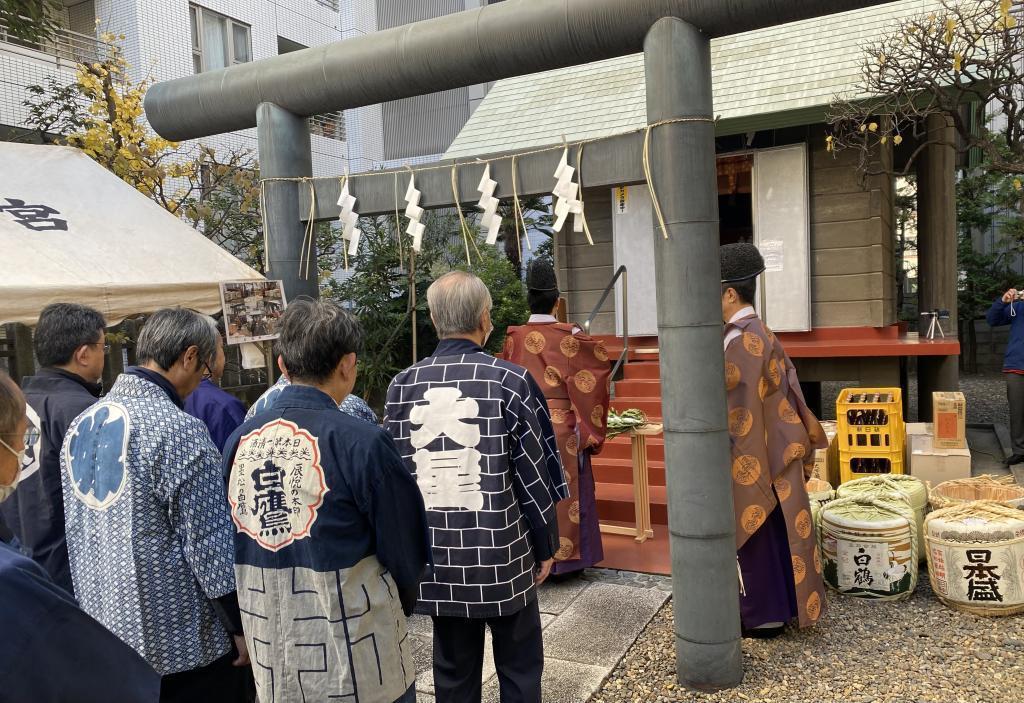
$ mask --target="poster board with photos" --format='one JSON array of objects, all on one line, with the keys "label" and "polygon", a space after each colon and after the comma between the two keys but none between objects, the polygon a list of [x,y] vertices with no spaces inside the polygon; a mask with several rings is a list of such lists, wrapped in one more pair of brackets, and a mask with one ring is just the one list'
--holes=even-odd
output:
[{"label": "poster board with photos", "polygon": [[221,282],[220,290],[226,335],[226,344],[241,344],[275,339],[279,336],[278,324],[286,306],[282,280],[266,280],[264,281],[243,281]]}]

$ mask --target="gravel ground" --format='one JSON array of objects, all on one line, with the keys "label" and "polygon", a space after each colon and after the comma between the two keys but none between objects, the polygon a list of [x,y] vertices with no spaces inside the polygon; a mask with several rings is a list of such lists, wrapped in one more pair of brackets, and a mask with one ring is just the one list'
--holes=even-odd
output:
[{"label": "gravel ground", "polygon": [[872,602],[829,593],[829,612],[818,626],[806,631],[790,631],[774,641],[743,640],[745,682],[738,688],[708,696],[681,690],[675,680],[673,619],[671,601],[660,611],[592,699],[591,703],[659,703],[667,701],[793,703],[839,701],[846,703],[1017,703],[1024,685],[1024,616],[1005,618],[981,618],[949,609],[933,596],[924,570],[914,595],[907,601],[895,603]]},{"label": "gravel ground", "polygon": [[[1008,425],[1008,411],[1005,382],[1001,373],[987,373],[989,374],[961,375],[960,387],[967,402],[967,422],[972,423],[988,423]],[[835,420],[835,402],[840,390],[850,384],[834,382],[822,383],[823,420]],[[917,418],[917,379],[912,375],[909,379],[910,406],[909,411],[909,418]]]}]

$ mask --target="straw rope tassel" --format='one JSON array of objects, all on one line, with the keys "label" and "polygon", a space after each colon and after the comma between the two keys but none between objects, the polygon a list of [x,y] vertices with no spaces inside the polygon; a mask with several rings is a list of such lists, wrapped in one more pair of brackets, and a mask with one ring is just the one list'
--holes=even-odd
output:
[{"label": "straw rope tassel", "polygon": [[470,252],[468,238],[466,230],[466,224],[464,215],[461,209],[457,183],[457,166],[453,165],[451,168],[451,184],[454,202],[460,222],[460,227],[464,242],[467,265],[471,265]]},{"label": "straw rope tassel", "polygon": [[259,196],[263,241],[263,272],[265,275],[269,273],[269,240],[267,222],[266,191],[267,181],[261,180]]},{"label": "straw rope tassel", "polygon": [[[520,266],[522,262],[522,236],[526,236],[529,242],[528,234],[526,232],[526,226],[525,219],[522,214],[522,207],[518,196],[517,175],[517,156],[513,155],[511,161],[511,173],[513,192],[513,218],[516,222],[517,246]],[[520,236],[520,221],[523,229],[523,234]]]},{"label": "straw rope tassel", "polygon": [[579,185],[579,200],[581,208],[581,212],[580,217],[582,221],[583,230],[590,246],[594,246],[594,242],[587,221],[583,193],[584,189],[582,168],[584,144],[579,143],[577,153],[577,178]]},{"label": "straw rope tassel", "polygon": [[652,130],[655,125],[649,125],[646,129],[643,144],[643,169],[655,212],[664,238],[666,241],[669,237],[667,228],[660,202],[655,189],[651,172],[649,150]]},{"label": "straw rope tassel", "polygon": [[398,172],[394,172],[394,195],[395,217],[395,226],[394,235],[397,242],[400,268],[404,268],[404,251],[402,243],[401,224],[399,211],[398,182]]}]

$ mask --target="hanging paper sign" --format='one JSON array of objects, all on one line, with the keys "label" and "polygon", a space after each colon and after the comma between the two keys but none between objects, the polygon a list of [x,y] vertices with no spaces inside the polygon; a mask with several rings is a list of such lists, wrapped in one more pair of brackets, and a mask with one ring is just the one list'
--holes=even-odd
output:
[{"label": "hanging paper sign", "polygon": [[582,220],[583,209],[582,204],[578,199],[579,191],[579,185],[572,180],[576,170],[568,164],[568,148],[565,148],[554,176],[557,181],[552,193],[556,199],[554,210],[556,218],[553,227],[555,232],[561,231],[569,214],[578,215],[574,224],[574,231],[583,231]]},{"label": "hanging paper sign", "polygon": [[418,205],[422,194],[415,186],[415,174],[411,175],[405,198],[407,205],[405,213],[409,220],[409,224],[406,231],[412,238],[412,248],[417,253],[421,252],[422,239],[425,229],[425,225],[421,223],[420,219],[424,213],[424,209]]},{"label": "hanging paper sign", "polygon": [[486,164],[478,189],[482,196],[476,207],[484,211],[481,217],[481,225],[487,232],[486,243],[492,245],[496,243],[502,221],[501,217],[497,213],[497,209],[500,203],[499,199],[493,196],[497,186],[497,182],[490,178],[490,165]]},{"label": "hanging paper sign", "polygon": [[784,244],[783,240],[766,240],[758,243],[758,248],[762,255],[765,265],[765,271],[768,273],[776,273],[784,271]]},{"label": "hanging paper sign", "polygon": [[225,325],[227,345],[275,339],[279,336],[277,327],[286,305],[283,284],[279,279],[268,281],[245,281],[220,283],[220,289]]}]

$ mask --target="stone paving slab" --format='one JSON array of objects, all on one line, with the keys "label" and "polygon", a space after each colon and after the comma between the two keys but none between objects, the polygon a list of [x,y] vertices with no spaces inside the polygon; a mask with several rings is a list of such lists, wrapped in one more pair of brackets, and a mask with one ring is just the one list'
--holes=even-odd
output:
[{"label": "stone paving slab", "polygon": [[617,584],[595,583],[581,594],[545,631],[545,651],[546,657],[585,664],[602,666],[609,669],[615,665],[668,598],[668,593],[655,588],[643,589]]},{"label": "stone paving slab", "polygon": [[[657,588],[655,582],[622,584],[625,572],[587,571],[588,579],[577,579],[557,584],[547,584],[541,587],[539,597],[545,644],[544,703],[582,703],[593,694],[668,597],[668,593]],[[418,703],[434,703],[432,661],[432,623],[429,617],[414,616],[408,621],[418,675],[416,685]],[[499,690],[494,664],[489,631],[485,638],[485,654],[483,672],[483,701],[497,703]],[[613,583],[601,582],[605,579],[614,579]]]},{"label": "stone paving slab", "polygon": [[[545,662],[545,667],[542,680],[543,703],[585,703],[600,686],[610,672],[607,667],[582,665],[578,663],[548,658]],[[483,703],[500,703],[498,680],[496,676],[484,685],[482,699]]]}]

